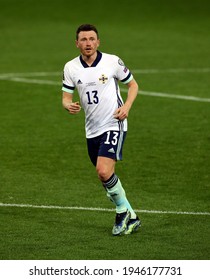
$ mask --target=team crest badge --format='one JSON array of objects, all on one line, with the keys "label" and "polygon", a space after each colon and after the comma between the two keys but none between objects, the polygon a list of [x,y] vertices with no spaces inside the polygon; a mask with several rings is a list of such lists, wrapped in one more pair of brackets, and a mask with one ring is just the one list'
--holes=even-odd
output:
[{"label": "team crest badge", "polygon": [[108,79],[103,73],[99,79],[99,81],[103,84],[105,84],[107,81]]}]

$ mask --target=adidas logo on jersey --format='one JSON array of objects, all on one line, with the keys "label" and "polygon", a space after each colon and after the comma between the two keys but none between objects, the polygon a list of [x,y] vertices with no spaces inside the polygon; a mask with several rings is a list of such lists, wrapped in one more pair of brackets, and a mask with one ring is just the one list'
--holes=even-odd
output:
[{"label": "adidas logo on jersey", "polygon": [[82,84],[81,80],[79,79],[77,83],[78,84]]},{"label": "adidas logo on jersey", "polygon": [[115,152],[114,148],[110,148],[108,151],[108,152],[112,153],[116,153]]}]

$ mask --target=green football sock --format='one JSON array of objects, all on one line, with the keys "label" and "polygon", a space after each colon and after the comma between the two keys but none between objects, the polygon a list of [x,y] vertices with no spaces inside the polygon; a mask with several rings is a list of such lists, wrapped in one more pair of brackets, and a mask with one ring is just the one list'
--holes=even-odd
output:
[{"label": "green football sock", "polygon": [[121,183],[121,182],[115,173],[110,178],[110,179],[105,182],[103,182],[103,184],[107,191],[107,195],[110,199],[116,206],[116,212],[119,213],[125,212],[127,209],[129,210],[131,214],[131,218],[134,219],[136,218],[136,215],[129,202],[126,197],[126,195]]}]

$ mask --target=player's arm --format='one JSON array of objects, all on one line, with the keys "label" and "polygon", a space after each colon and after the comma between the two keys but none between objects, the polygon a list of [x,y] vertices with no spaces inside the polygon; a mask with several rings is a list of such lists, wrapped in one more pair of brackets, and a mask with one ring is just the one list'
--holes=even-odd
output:
[{"label": "player's arm", "polygon": [[62,103],[63,107],[71,114],[76,114],[80,112],[81,109],[81,105],[80,107],[79,102],[73,102],[73,94],[67,93],[68,92],[63,92]]},{"label": "player's arm", "polygon": [[134,78],[130,81],[130,82],[126,84],[128,88],[128,91],[127,98],[123,106],[119,108],[115,111],[114,117],[120,120],[123,120],[128,117],[129,113],[129,112],[136,97],[138,93],[138,85]]}]

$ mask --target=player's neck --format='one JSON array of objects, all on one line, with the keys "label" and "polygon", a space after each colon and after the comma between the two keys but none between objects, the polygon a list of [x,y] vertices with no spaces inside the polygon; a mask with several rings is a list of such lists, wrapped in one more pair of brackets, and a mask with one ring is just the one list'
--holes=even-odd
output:
[{"label": "player's neck", "polygon": [[82,59],[87,63],[87,65],[91,66],[95,60],[97,56],[97,52],[95,52],[95,53],[89,56],[87,54],[86,56],[82,55]]}]

